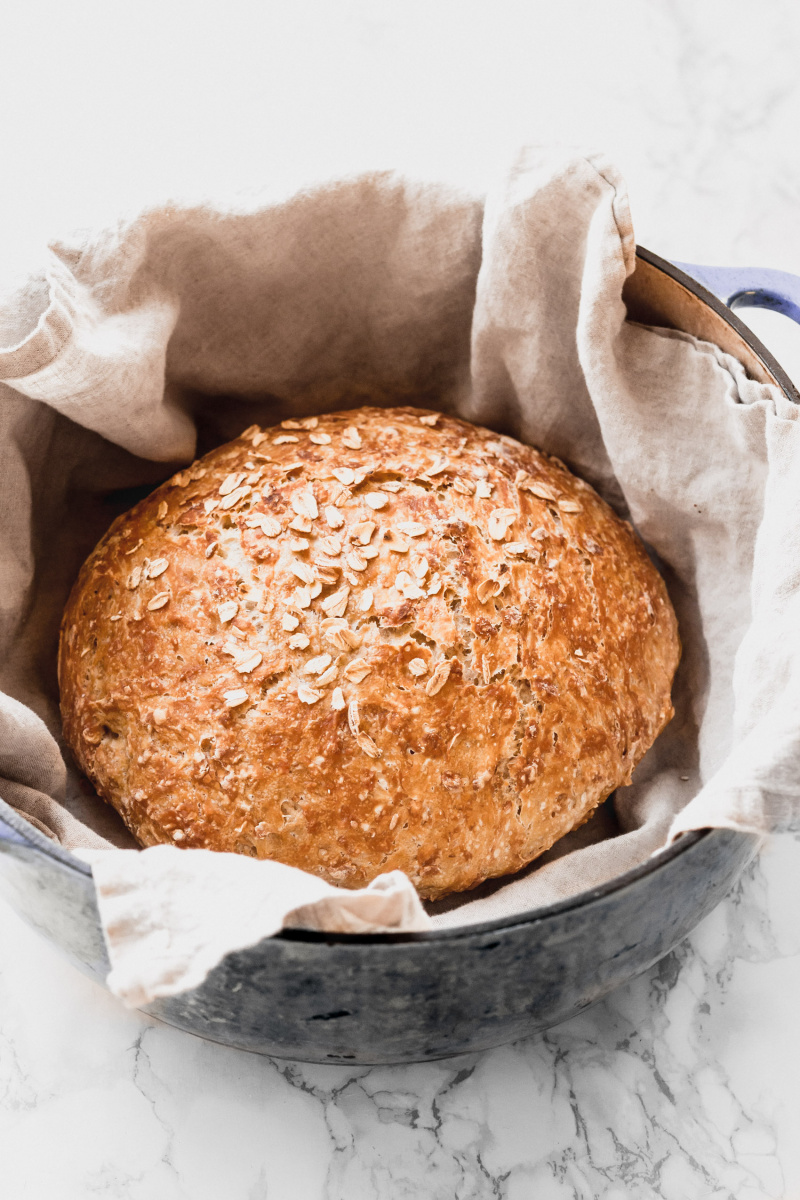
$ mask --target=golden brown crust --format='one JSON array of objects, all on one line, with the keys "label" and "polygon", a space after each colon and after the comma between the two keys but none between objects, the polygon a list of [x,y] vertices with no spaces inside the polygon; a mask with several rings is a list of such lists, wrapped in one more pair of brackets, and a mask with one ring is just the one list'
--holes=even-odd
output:
[{"label": "golden brown crust", "polygon": [[163,842],[276,858],[343,886],[360,887],[384,870],[404,869],[423,896],[435,898],[519,869],[584,820],[630,773],[672,715],[670,689],[680,652],[676,621],[662,580],[632,530],[562,464],[508,438],[424,410],[365,408],[247,432],[178,474],[114,524],[82,568],[65,612],[58,663],[65,735],[81,767],[145,846]]}]

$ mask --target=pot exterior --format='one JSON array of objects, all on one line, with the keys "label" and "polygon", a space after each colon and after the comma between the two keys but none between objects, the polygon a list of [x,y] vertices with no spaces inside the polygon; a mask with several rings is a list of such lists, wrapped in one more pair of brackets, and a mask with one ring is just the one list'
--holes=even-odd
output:
[{"label": "pot exterior", "polygon": [[[634,872],[632,882],[572,900],[519,923],[418,935],[345,938],[295,932],[282,934],[225,957],[197,990],[155,1002],[144,1011],[168,1024],[213,1041],[254,1052],[309,1062],[391,1063],[416,1062],[472,1052],[514,1040],[568,1019],[638,974],[671,950],[721,899],[757,849],[757,839],[724,829],[691,836],[687,848],[651,868]],[[102,981],[109,970],[90,876],[20,845],[0,842],[0,893],[39,931],[62,948],[84,970]]]},{"label": "pot exterior", "polygon": [[248,1050],[311,1062],[399,1063],[423,1061],[476,1051],[512,1041],[566,1020],[646,969],[674,947],[724,896],[756,849],[756,840],[723,830],[711,832],[670,863],[593,902],[505,928],[409,942],[329,942],[284,936],[266,940],[251,949],[228,956],[194,992],[155,1003],[147,1011],[172,1025]]}]

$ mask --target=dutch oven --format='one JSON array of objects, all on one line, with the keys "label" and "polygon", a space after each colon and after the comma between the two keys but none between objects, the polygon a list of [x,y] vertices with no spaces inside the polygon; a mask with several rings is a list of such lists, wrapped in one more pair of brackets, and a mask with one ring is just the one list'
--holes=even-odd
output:
[{"label": "dutch oven", "polygon": [[[268,1055],[322,1063],[343,1061],[368,1064],[424,1061],[494,1047],[564,1021],[647,969],[679,943],[725,895],[758,848],[755,836],[717,828],[686,834],[643,864],[594,889],[549,906],[480,924],[417,933],[350,936],[291,930],[226,956],[196,990],[150,1004],[145,1011],[159,1020],[212,1041]],[[770,307],[800,321],[800,279],[778,271],[675,266],[638,247],[636,269],[623,291],[629,317],[642,323],[677,329],[714,343],[741,361],[754,379],[777,385],[796,403],[800,397],[785,372],[732,310],[743,305]],[[0,893],[31,926],[64,951],[75,964],[102,983],[110,970],[89,867],[50,841],[0,799]]]}]

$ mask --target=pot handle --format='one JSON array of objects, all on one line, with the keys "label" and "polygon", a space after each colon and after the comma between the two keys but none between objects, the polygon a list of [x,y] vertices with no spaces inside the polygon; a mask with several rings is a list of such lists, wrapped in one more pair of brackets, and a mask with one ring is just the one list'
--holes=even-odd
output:
[{"label": "pot handle", "polygon": [[760,307],[781,313],[800,324],[800,277],[787,272],[767,268],[749,267],[723,267],[674,262],[675,266],[684,271],[725,303],[729,308]]}]

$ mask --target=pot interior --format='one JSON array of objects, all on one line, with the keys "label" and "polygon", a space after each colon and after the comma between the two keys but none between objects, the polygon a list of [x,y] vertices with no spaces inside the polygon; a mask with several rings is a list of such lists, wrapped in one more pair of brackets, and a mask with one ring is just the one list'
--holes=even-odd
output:
[{"label": "pot interior", "polygon": [[639,323],[675,329],[715,344],[743,364],[751,378],[759,382],[778,386],[794,403],[800,403],[800,394],[783,368],[749,328],[725,305],[683,271],[642,247],[638,247],[636,268],[623,287],[623,298],[630,319]]}]

